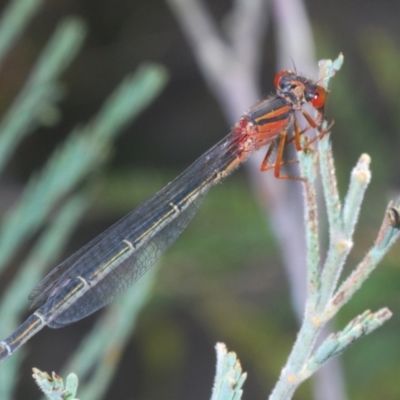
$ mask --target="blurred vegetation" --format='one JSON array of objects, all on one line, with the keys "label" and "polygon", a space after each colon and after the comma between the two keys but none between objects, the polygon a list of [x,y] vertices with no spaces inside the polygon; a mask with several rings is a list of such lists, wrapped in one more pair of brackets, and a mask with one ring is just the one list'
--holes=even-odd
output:
[{"label": "blurred vegetation", "polygon": [[[68,237],[87,208],[89,193],[73,194],[79,184],[107,160],[112,142],[123,126],[132,121],[158,93],[166,80],[166,70],[160,66],[149,64],[138,69],[136,74],[125,78],[111,94],[98,113],[88,124],[75,128],[62,145],[57,147],[40,172],[31,177],[18,199],[3,216],[0,228],[0,270],[4,269],[17,254],[21,265],[14,274],[12,281],[7,283],[0,306],[0,335],[5,338],[19,325],[22,313],[26,306],[26,296],[32,288],[32,284],[39,281],[46,267],[53,264],[60,254]],[[22,140],[34,131],[37,126],[57,122],[59,113],[56,104],[61,98],[59,77],[75,56],[81,45],[86,30],[83,23],[79,18],[66,18],[59,25],[40,55],[20,92],[0,122],[0,167],[6,165]],[[86,398],[97,398],[103,393],[114,374],[121,351],[135,323],[137,315],[148,296],[153,279],[154,273],[142,280],[142,285],[132,297],[122,296],[117,310],[109,308],[112,318],[107,313],[99,322],[93,333],[79,350],[79,355],[85,359],[71,359],[71,368],[80,367],[83,377],[90,371],[92,379],[88,384]],[[4,52],[12,46],[41,2],[15,0],[8,5],[0,22],[0,49]],[[22,349],[0,366],[0,399],[12,399],[16,384],[16,379],[25,353]],[[37,241],[28,251],[26,242],[36,235]],[[42,355],[50,351],[51,343],[45,343]],[[113,363],[106,356],[114,352]],[[26,260],[21,261],[26,252]],[[110,339],[110,327],[113,334]],[[85,386],[82,391],[85,395]]]},{"label": "blurred vegetation", "polygon": [[[295,338],[297,326],[290,304],[288,290],[273,237],[252,199],[243,172],[237,173],[212,190],[192,223],[163,259],[154,295],[142,314],[135,334],[122,354],[118,373],[104,398],[199,399],[210,395],[215,362],[214,343],[222,340],[239,354],[244,370],[249,373],[244,398],[261,399],[269,392]],[[166,184],[230,129],[201,79],[191,54],[164,2],[147,2],[76,0],[69,2],[46,2],[8,56],[0,73],[1,98],[0,105],[2,115],[15,96],[44,43],[61,18],[72,13],[82,16],[89,25],[88,39],[84,50],[63,78],[66,97],[61,104],[61,124],[41,127],[18,146],[3,175],[1,210],[9,209],[26,184],[77,122],[89,120],[122,77],[147,59],[162,62],[171,72],[171,82],[159,99],[130,126],[112,148],[110,166],[95,173],[95,203],[86,214],[65,255],[71,253]],[[349,172],[362,152],[371,154],[373,177],[355,237],[356,246],[350,256],[349,271],[370,246],[376,234],[388,199],[399,192],[400,160],[398,156],[400,103],[398,99],[400,51],[398,25],[389,22],[400,13],[399,5],[386,1],[364,6],[364,2],[340,3],[313,0],[308,3],[320,57],[333,57],[342,49],[346,58],[345,66],[334,80],[327,111],[335,121],[332,138],[342,194],[347,186]],[[400,371],[400,249],[398,245],[383,262],[366,285],[341,312],[336,321],[338,329],[367,306],[374,309],[387,305],[395,316],[382,328],[346,352],[344,358],[345,378],[351,399],[399,399],[400,391],[397,378]],[[31,366],[58,371],[95,322],[95,316],[61,330],[44,330],[21,349],[30,357],[19,367],[16,399],[37,398],[37,390],[30,380]],[[265,94],[272,90],[273,64],[273,45],[270,35],[265,43]],[[217,17],[231,4],[227,1],[208,2]],[[0,284],[3,290],[20,263],[18,255]],[[310,392],[307,383],[296,395],[296,399],[310,399]],[[47,343],[54,343],[54,348],[44,351]]]},{"label": "blurred vegetation", "polygon": [[[348,180],[348,171],[360,153],[365,152],[371,156],[372,181],[367,193],[355,237],[355,247],[350,257],[355,262],[348,266],[349,270],[363,255],[372,242],[386,203],[388,199],[399,195],[399,159],[396,155],[399,147],[399,126],[400,104],[398,94],[400,79],[396,71],[400,66],[400,48],[395,37],[383,27],[363,26],[356,38],[364,65],[350,55],[346,57],[346,66],[335,79],[329,101],[329,112],[333,114],[335,119],[334,134],[332,138],[337,169],[342,182],[342,194]],[[385,305],[395,313],[393,319],[387,323],[384,329],[375,332],[373,336],[367,338],[343,354],[343,364],[350,398],[372,399],[376,398],[397,399],[400,394],[400,386],[394,382],[400,371],[399,331],[400,325],[400,293],[399,289],[400,275],[400,247],[395,246],[360,292],[347,304],[337,319],[337,327],[341,326],[355,313],[360,312],[367,303],[371,310]],[[318,29],[321,48],[324,52],[339,45],[336,41],[333,47],[323,35],[321,25]],[[356,78],[358,71],[363,76],[365,84]]]}]

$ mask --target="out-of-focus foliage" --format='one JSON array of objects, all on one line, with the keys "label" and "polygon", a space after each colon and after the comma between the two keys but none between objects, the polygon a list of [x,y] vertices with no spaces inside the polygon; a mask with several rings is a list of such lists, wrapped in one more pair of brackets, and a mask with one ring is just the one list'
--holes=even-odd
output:
[{"label": "out-of-focus foliage", "polygon": [[[210,394],[215,363],[214,343],[222,340],[239,354],[244,370],[250,373],[245,385],[245,399],[264,399],[275,381],[296,334],[297,325],[290,306],[288,291],[278,252],[250,194],[243,175],[238,173],[211,191],[193,222],[165,257],[154,297],[143,313],[136,334],[122,357],[122,366],[106,398],[139,398],[152,399],[207,398]],[[1,207],[8,207],[15,197],[15,193],[39,167],[75,123],[88,120],[121,77],[144,60],[161,61],[171,71],[171,83],[163,94],[118,141],[113,155],[111,169],[96,176],[100,194],[67,252],[69,254],[163,186],[199,155],[227,133],[230,129],[200,76],[191,52],[165,3],[161,1],[114,1],[77,0],[68,2],[46,2],[13,50],[0,73],[0,105],[2,112],[14,97],[39,51],[61,17],[76,13],[86,19],[89,29],[87,43],[83,53],[64,77],[68,97],[64,100],[61,125],[41,128],[35,137],[26,139],[19,147],[6,172],[3,198],[12,199]],[[400,50],[398,28],[399,3],[391,1],[330,2],[326,0],[314,0],[307,3],[318,45],[318,57],[332,57],[342,50],[346,58],[345,66],[334,80],[327,108],[328,116],[335,120],[332,137],[342,193],[347,186],[348,171],[362,152],[371,154],[373,177],[355,239],[357,246],[350,255],[349,271],[372,244],[388,198],[398,193],[400,181],[398,77]],[[397,245],[383,262],[363,290],[356,295],[337,318],[338,329],[367,305],[374,309],[387,305],[394,313],[392,320],[381,329],[352,348],[344,356],[346,383],[352,399],[399,399],[398,377],[400,368],[400,249]],[[57,331],[45,330],[32,341],[33,355],[20,371],[21,379],[28,379],[32,363],[45,370],[59,369],[66,356],[64,352],[73,349],[94,322],[94,317]],[[263,93],[270,93],[275,70],[272,34],[265,39],[263,59]],[[51,367],[40,365],[44,342],[64,343]],[[231,1],[207,1],[211,11],[218,19],[231,5]],[[32,382],[21,381],[17,398],[32,398],[36,390]],[[307,383],[296,395],[296,399],[310,399]]]}]

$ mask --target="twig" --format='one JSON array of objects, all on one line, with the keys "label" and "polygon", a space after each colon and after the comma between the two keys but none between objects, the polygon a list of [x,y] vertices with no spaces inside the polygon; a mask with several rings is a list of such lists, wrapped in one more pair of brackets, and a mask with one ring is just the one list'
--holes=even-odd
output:
[{"label": "twig", "polygon": [[[261,98],[260,91],[257,85],[260,55],[264,52],[262,39],[269,20],[267,12],[272,12],[278,45],[278,69],[286,69],[295,61],[295,67],[304,72],[315,71],[315,62],[311,25],[308,19],[304,3],[300,0],[276,0],[272,2],[256,0],[242,0],[233,3],[233,9],[228,17],[230,29],[223,38],[217,25],[201,0],[166,0],[174,13],[181,28],[189,42],[210,90],[219,101],[221,107],[230,123],[236,120],[250,104]],[[264,156],[260,153],[252,156],[246,165],[255,194],[264,213],[276,236],[277,243],[281,250],[282,262],[287,273],[291,291],[292,303],[299,321],[301,321],[306,294],[304,283],[304,277],[306,273],[306,256],[304,238],[304,226],[302,218],[302,197],[300,184],[278,181],[268,174],[259,174],[259,167]],[[322,372],[330,377],[325,380],[330,386],[320,385],[323,400],[344,398],[339,368],[332,363],[330,367],[331,371]],[[243,50],[243,46],[248,46],[247,51]],[[287,248],[290,243],[290,252]],[[273,7],[267,7],[272,3]]]},{"label": "twig", "polygon": [[155,65],[148,65],[138,69],[136,74],[126,78],[105,103],[97,116],[85,126],[75,129],[65,144],[52,155],[39,176],[30,181],[17,207],[4,218],[0,231],[0,269],[4,267],[24,239],[28,237],[39,227],[54,205],[84,177],[104,160],[108,154],[107,150],[113,138],[127,122],[133,120],[152,99],[158,92],[166,80],[166,72],[162,67]]},{"label": "twig", "polygon": [[228,352],[224,343],[217,343],[216,347],[217,357],[216,373],[214,383],[211,400],[240,400],[243,392],[242,387],[247,376],[247,374],[242,372],[242,369],[239,360],[234,352]]},{"label": "twig", "polygon": [[65,388],[62,378],[53,372],[51,376],[47,373],[43,372],[36,368],[33,368],[33,377],[38,386],[49,400],[80,400],[75,397],[78,387],[78,378],[76,374],[72,373],[67,376]]},{"label": "twig", "polygon": [[[21,315],[26,309],[27,295],[32,289],[32,282],[38,282],[42,276],[46,268],[56,261],[65,244],[68,237],[86,209],[89,201],[81,195],[74,195],[63,207],[59,212],[57,216],[40,238],[30,253],[12,282],[7,289],[3,296],[0,306],[0,337],[3,337],[18,326]],[[14,379],[23,359],[24,352],[20,352],[15,354],[9,363],[0,365],[0,399],[11,399],[13,386],[15,382]]]},{"label": "twig", "polygon": [[[398,211],[390,202],[375,244],[363,260],[336,291],[337,282],[340,276],[344,262],[352,246],[352,237],[357,220],[362,199],[370,179],[369,165],[370,161],[368,155],[362,155],[352,173],[350,185],[343,210],[339,198],[333,160],[329,143],[329,134],[319,142],[320,166],[329,221],[332,224],[330,228],[330,246],[325,264],[322,269],[317,263],[318,244],[316,242],[316,222],[314,178],[316,155],[303,152],[299,157],[301,171],[308,181],[304,186],[305,197],[308,264],[308,295],[303,323],[291,353],[270,399],[275,400],[291,399],[297,387],[323,365],[342,352],[352,343],[376,329],[391,317],[391,312],[386,308],[374,313],[367,311],[350,322],[343,331],[329,336],[318,348],[314,349],[317,338],[326,324],[361,286],[381,259],[400,236]],[[335,72],[342,61],[340,58],[331,64],[331,72]],[[324,125],[321,129],[327,129]]]},{"label": "twig", "polygon": [[24,29],[44,1],[42,0],[13,0],[8,6],[1,16],[0,25],[0,65],[1,65],[9,49],[11,48],[22,33]]},{"label": "twig", "polygon": [[60,99],[60,84],[57,80],[60,74],[69,66],[70,62],[74,59],[82,44],[86,29],[82,21],[76,18],[68,18],[59,26],[51,39],[41,54],[26,83],[11,107],[1,122],[0,127],[0,170],[2,170],[12,155],[16,147],[25,136],[36,129],[45,110],[54,107],[54,103]]}]

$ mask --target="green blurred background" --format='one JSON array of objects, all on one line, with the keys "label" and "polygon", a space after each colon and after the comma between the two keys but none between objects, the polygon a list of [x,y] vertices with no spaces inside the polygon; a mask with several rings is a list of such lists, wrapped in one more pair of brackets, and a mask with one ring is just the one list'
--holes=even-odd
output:
[{"label": "green blurred background", "polygon": [[[90,119],[113,88],[143,61],[156,61],[168,67],[170,79],[164,91],[116,141],[110,163],[92,176],[97,195],[65,251],[64,258],[157,191],[227,133],[230,127],[204,82],[188,45],[166,3],[160,0],[69,0],[65,1],[46,1],[10,54],[0,73],[0,113],[4,113],[17,94],[38,54],[58,23],[68,15],[80,15],[88,25],[88,34],[83,50],[63,77],[66,95],[59,108],[62,117],[57,125],[40,128],[20,145],[2,178],[1,209],[9,209],[28,180],[75,125]],[[210,396],[215,363],[214,344],[220,340],[237,353],[248,376],[243,399],[267,398],[296,336],[297,323],[290,305],[290,297],[272,232],[265,223],[251,194],[244,172],[240,170],[211,191],[190,226],[163,258],[153,295],[140,317],[138,326],[123,354],[121,365],[105,399],[204,399]],[[355,238],[356,243],[345,272],[355,266],[373,242],[388,200],[398,195],[400,186],[400,73],[400,1],[344,1],[310,0],[306,4],[312,24],[319,58],[334,58],[341,50],[345,56],[344,67],[332,82],[327,112],[335,122],[332,138],[341,194],[346,191],[350,171],[361,153],[371,154],[373,178],[365,200]],[[400,245],[397,245],[362,289],[335,319],[338,329],[363,310],[388,306],[395,315],[384,327],[358,343],[344,354],[343,365],[346,386],[351,399],[400,399]],[[30,376],[31,366],[59,372],[69,355],[94,323],[97,314],[60,330],[45,329],[27,344],[28,356],[19,371],[16,399],[40,398]],[[271,93],[275,66],[273,22],[269,21],[270,27],[263,45],[262,92]],[[232,4],[228,0],[205,1],[217,20],[222,17]],[[296,395],[297,399],[310,399],[310,388],[305,383]],[[0,284],[3,289],[18,265],[15,259],[7,275]]]}]

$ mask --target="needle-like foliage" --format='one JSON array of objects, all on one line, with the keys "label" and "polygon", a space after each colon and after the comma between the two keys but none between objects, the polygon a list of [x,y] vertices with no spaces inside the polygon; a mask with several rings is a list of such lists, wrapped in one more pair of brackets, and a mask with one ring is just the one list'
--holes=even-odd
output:
[{"label": "needle-like foliage", "polygon": [[[65,244],[89,204],[89,193],[73,193],[78,185],[95,169],[102,165],[108,158],[113,141],[124,126],[130,122],[153,100],[165,83],[167,75],[165,69],[158,65],[148,64],[139,68],[137,72],[125,78],[105,102],[98,114],[86,125],[76,128],[67,139],[53,154],[42,169],[32,177],[16,203],[2,219],[0,227],[0,271],[4,271],[12,257],[19,251],[24,242],[36,234],[51,216],[51,221],[43,231],[13,280],[8,286],[0,303],[0,334],[3,338],[19,325],[22,312],[27,309],[27,297],[35,282],[39,281],[48,267],[56,263]],[[50,115],[57,115],[56,102],[60,100],[60,76],[73,60],[80,49],[86,32],[85,24],[78,18],[70,17],[61,23],[39,57],[20,93],[0,122],[0,169],[11,159],[18,144],[29,134],[33,134],[37,126],[47,123]],[[0,21],[0,64],[19,37],[32,17],[39,10],[42,0],[16,0],[11,2],[4,12]],[[17,372],[26,353],[23,349],[0,366],[0,398],[4,400],[13,398]],[[134,324],[132,307],[120,307],[121,320],[130,322],[125,324],[112,326],[121,344]],[[152,275],[148,276],[149,284],[138,291],[133,308],[137,313],[147,297]],[[91,358],[96,360],[109,350],[108,346]],[[108,375],[112,376],[113,368],[109,368]],[[96,332],[104,335],[105,328]],[[53,212],[58,204],[58,213]]]}]

